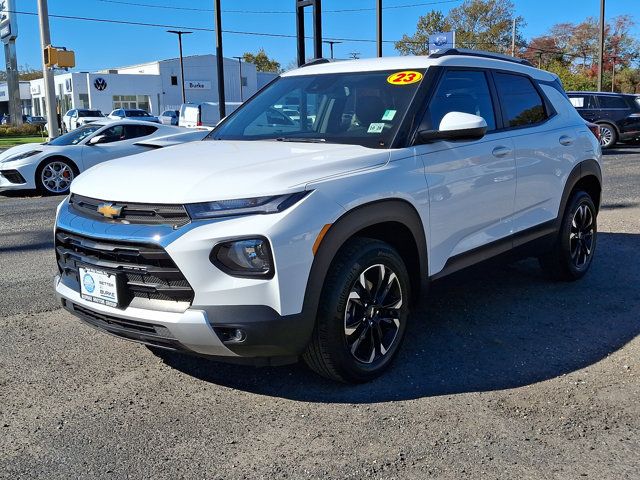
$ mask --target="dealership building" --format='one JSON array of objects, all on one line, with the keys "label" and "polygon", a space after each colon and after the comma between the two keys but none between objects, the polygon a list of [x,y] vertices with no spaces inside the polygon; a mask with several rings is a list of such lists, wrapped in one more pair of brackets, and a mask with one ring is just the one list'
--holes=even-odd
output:
[{"label": "dealership building", "polygon": [[[117,108],[142,108],[155,116],[165,110],[178,110],[182,102],[182,90],[180,84],[180,60],[176,58],[130,66],[105,69],[94,73],[84,72],[72,72],[55,75],[55,89],[57,101],[61,115],[71,108],[87,108],[100,110],[106,114]],[[215,55],[184,56],[184,81],[187,102],[218,102],[218,84]],[[278,75],[274,73],[257,72],[254,64],[224,58],[225,80],[225,98],[227,102],[237,102],[245,100]],[[46,103],[43,79],[31,80],[23,102],[23,110],[25,114],[38,115],[46,115]],[[0,96],[0,112],[4,104]],[[0,84],[0,95],[3,89]]]}]

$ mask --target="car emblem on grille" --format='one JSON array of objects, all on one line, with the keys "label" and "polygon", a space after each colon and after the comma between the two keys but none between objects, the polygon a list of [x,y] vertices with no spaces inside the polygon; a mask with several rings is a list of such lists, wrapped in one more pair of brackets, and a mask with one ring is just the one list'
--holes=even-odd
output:
[{"label": "car emblem on grille", "polygon": [[121,213],[123,207],[116,207],[111,203],[103,203],[98,206],[97,212],[101,214],[107,218],[114,218],[118,217]]}]

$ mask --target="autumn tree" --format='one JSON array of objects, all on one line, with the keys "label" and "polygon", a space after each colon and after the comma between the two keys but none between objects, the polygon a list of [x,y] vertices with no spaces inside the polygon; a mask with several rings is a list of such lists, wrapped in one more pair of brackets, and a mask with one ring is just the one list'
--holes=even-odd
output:
[{"label": "autumn tree", "polygon": [[273,59],[269,58],[264,49],[262,48],[255,54],[249,52],[243,53],[243,59],[245,62],[255,64],[258,72],[274,72],[279,73],[281,69],[280,63]]},{"label": "autumn tree", "polygon": [[395,48],[403,55],[425,55],[429,53],[429,35],[440,32],[450,31],[451,27],[443,13],[436,10],[432,10],[425,15],[420,17],[417,24],[416,32],[413,36],[403,35],[401,40],[395,43]]}]

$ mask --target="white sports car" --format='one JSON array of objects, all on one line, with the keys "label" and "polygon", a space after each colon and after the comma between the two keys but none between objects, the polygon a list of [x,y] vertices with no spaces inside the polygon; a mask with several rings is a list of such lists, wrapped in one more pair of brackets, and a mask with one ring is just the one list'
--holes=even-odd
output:
[{"label": "white sports car", "polygon": [[7,190],[36,189],[47,195],[67,194],[74,178],[88,168],[108,160],[138,154],[149,150],[191,141],[201,140],[208,132],[186,132],[181,128],[153,123],[128,120],[114,121],[106,119],[82,126],[47,143],[41,144],[27,144],[14,147],[0,154],[0,191]]}]

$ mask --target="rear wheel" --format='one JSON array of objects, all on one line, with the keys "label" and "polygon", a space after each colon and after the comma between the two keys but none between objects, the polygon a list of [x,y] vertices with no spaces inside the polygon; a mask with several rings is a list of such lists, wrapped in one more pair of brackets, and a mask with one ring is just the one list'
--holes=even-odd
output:
[{"label": "rear wheel", "polygon": [[600,132],[600,144],[602,149],[606,149],[611,148],[616,144],[618,140],[618,136],[616,130],[612,125],[608,124],[599,124]]},{"label": "rear wheel", "polygon": [[554,279],[570,281],[578,279],[585,275],[591,264],[595,250],[597,238],[597,214],[595,206],[590,196],[585,191],[576,191],[572,196],[565,212],[558,237],[552,250],[539,258],[540,264],[544,271]]},{"label": "rear wheel", "polygon": [[64,159],[58,158],[46,159],[38,168],[35,179],[38,190],[43,194],[48,195],[61,195],[69,193],[71,183],[78,173],[74,165],[70,162]]},{"label": "rear wheel", "polygon": [[334,259],[323,288],[314,331],[304,356],[306,363],[319,374],[328,378],[344,382],[365,382],[378,376],[389,366],[396,355],[404,336],[407,321],[409,300],[409,276],[400,255],[388,244],[372,239],[356,238],[345,245]]}]

